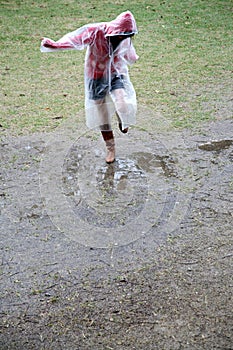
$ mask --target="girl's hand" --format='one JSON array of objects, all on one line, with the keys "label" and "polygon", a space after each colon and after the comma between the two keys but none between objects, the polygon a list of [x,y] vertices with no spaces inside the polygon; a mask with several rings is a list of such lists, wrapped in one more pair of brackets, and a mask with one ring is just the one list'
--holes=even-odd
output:
[{"label": "girl's hand", "polygon": [[55,45],[53,44],[55,44],[54,41],[51,40],[46,38],[43,38],[42,41],[42,46],[43,46],[47,48],[54,48]]}]

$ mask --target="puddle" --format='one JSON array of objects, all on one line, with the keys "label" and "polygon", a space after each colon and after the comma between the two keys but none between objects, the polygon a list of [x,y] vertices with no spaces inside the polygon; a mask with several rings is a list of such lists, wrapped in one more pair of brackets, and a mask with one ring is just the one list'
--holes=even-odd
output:
[{"label": "puddle", "polygon": [[220,151],[228,148],[233,144],[233,140],[229,139],[226,139],[222,140],[212,140],[208,142],[198,145],[198,148],[202,150],[209,151]]},{"label": "puddle", "polygon": [[137,160],[138,165],[148,172],[155,172],[156,168],[160,168],[163,172],[164,177],[176,177],[177,173],[175,167],[175,160],[171,157],[168,155],[158,155],[150,153],[143,152],[133,153],[134,158]]},{"label": "puddle", "polygon": [[117,158],[113,164],[108,165],[104,163],[98,164],[98,162],[93,165],[87,162],[88,155],[86,151],[73,147],[70,152],[64,164],[63,171],[63,190],[65,194],[73,204],[75,214],[88,223],[100,227],[107,227],[124,226],[126,221],[128,222],[137,216],[144,207],[144,203],[148,193],[147,177],[145,171],[137,165],[135,160]]},{"label": "puddle", "polygon": [[97,187],[103,196],[110,195],[119,196],[119,191],[127,191],[129,182],[130,182],[131,187],[135,187],[133,191],[141,193],[142,188],[140,180],[144,180],[146,176],[144,171],[138,167],[133,160],[127,159],[116,159],[116,162],[115,162],[109,166],[109,165],[102,166],[97,173],[96,178]]},{"label": "puddle", "polygon": [[50,148],[40,167],[40,183],[45,200],[48,214],[58,228],[73,240],[80,242],[86,246],[105,247],[111,247],[117,245],[127,245],[150,233],[152,229],[156,227],[156,234],[163,236],[174,230],[183,217],[188,207],[191,194],[190,187],[192,168],[187,166],[187,161],[185,157],[180,158],[180,152],[184,152],[186,147],[181,138],[168,142],[167,136],[149,142],[149,136],[144,132],[135,130],[132,137],[117,136],[117,160],[109,166],[105,162],[105,145],[99,134],[96,139],[85,134],[73,137],[63,132],[58,141],[53,137],[50,142]]},{"label": "puddle", "polygon": [[[94,161],[93,160],[93,154],[83,140],[82,146],[78,144],[73,145],[70,149],[63,164],[62,181],[63,192],[73,212],[75,220],[81,222],[83,230],[92,228],[92,233],[93,237],[96,229],[103,240],[103,231],[106,235],[110,232],[111,235],[117,234],[118,241],[123,240],[122,235],[129,240],[133,237],[139,236],[153,225],[160,225],[165,223],[170,212],[174,210],[176,204],[175,216],[180,217],[180,212],[178,200],[178,193],[174,192],[174,182],[179,181],[177,174],[178,165],[174,158],[170,156],[167,150],[159,144],[153,149],[154,153],[145,151],[137,152],[131,152],[123,157],[117,157],[113,164],[107,165],[104,161],[104,155],[98,147]],[[174,227],[172,216],[170,226]],[[123,235],[126,229],[128,236]]]}]

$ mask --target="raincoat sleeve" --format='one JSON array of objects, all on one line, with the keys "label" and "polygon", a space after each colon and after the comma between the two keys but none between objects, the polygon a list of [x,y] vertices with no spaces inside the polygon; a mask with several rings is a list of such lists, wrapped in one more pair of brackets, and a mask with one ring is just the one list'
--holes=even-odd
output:
[{"label": "raincoat sleeve", "polygon": [[90,45],[93,40],[93,36],[96,29],[89,26],[84,26],[72,32],[67,34],[57,41],[54,41],[48,38],[43,38],[40,48],[41,52],[51,52],[59,50],[80,50],[84,49],[87,45]]}]

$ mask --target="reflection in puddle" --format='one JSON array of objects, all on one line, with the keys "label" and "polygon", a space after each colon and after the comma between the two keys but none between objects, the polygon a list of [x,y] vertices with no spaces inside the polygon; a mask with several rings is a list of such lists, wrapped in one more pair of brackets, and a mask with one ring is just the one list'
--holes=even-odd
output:
[{"label": "reflection in puddle", "polygon": [[145,201],[148,195],[148,188],[147,177],[144,171],[137,165],[135,160],[125,159],[118,159],[113,163],[109,165],[103,163],[99,166],[88,161],[89,155],[84,152],[83,157],[77,157],[77,153],[72,151],[69,155],[64,164],[63,173],[63,189],[65,194],[69,201],[73,202],[74,212],[85,221],[99,227],[114,227],[125,224],[140,214],[144,206]]},{"label": "reflection in puddle", "polygon": [[96,178],[98,189],[104,193],[107,193],[111,195],[117,195],[118,191],[126,191],[126,189],[135,185],[138,187],[138,182],[146,177],[144,171],[137,166],[133,160],[125,159],[117,159],[114,163],[101,167],[98,172]]}]

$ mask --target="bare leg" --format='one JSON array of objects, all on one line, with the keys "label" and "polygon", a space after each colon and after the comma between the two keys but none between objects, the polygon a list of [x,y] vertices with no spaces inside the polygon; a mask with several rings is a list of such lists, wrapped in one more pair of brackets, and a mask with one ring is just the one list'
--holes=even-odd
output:
[{"label": "bare leg", "polygon": [[95,100],[95,104],[98,110],[99,120],[100,126],[100,130],[108,131],[111,130],[111,126],[109,122],[109,118],[108,111],[105,98],[101,99]]}]

